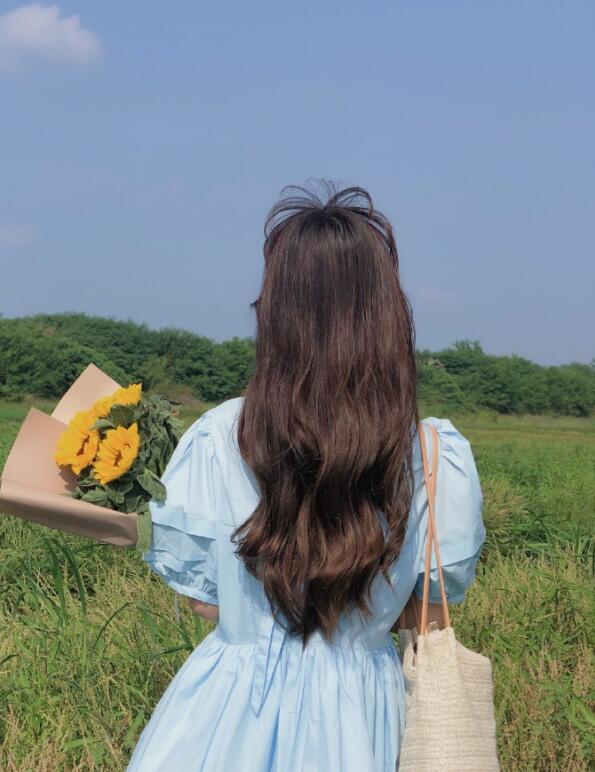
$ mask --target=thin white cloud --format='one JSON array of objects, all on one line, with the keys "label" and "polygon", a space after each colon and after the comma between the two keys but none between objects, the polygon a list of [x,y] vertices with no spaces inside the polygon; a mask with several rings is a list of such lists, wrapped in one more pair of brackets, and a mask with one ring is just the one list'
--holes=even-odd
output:
[{"label": "thin white cloud", "polygon": [[18,8],[0,16],[0,69],[9,70],[14,69],[31,60],[60,61],[76,64],[85,64],[97,58],[100,52],[99,38],[91,31],[83,27],[78,15],[62,16],[59,7],[55,5],[46,6],[39,3],[33,3]]},{"label": "thin white cloud", "polygon": [[22,223],[0,223],[0,247],[22,247],[30,245],[35,239],[37,231],[34,225]]}]

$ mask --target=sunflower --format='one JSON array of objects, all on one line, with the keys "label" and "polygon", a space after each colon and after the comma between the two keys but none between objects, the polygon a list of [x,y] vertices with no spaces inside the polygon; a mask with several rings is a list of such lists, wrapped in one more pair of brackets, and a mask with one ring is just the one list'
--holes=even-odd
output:
[{"label": "sunflower", "polygon": [[73,417],[69,423],[68,427],[61,435],[58,441],[54,459],[59,466],[70,466],[73,472],[78,475],[83,469],[91,464],[97,452],[100,436],[98,431],[90,428],[97,418],[92,411],[79,411]]},{"label": "sunflower", "polygon": [[97,400],[93,405],[91,409],[97,419],[102,418],[108,415],[113,404],[113,395],[104,397]]},{"label": "sunflower", "polygon": [[132,384],[127,387],[123,387],[117,390],[113,396],[114,404],[129,405],[134,405],[138,404],[141,398],[142,388],[142,383],[138,383],[136,384]]},{"label": "sunflower", "polygon": [[120,387],[111,395],[98,399],[93,405],[92,410],[97,419],[108,415],[112,406],[116,404],[125,405],[137,405],[141,398],[142,388],[142,382],[125,387]]},{"label": "sunflower", "polygon": [[96,459],[93,465],[94,475],[102,485],[118,478],[130,469],[138,454],[140,442],[137,422],[126,428],[122,426],[107,431],[99,446]]}]

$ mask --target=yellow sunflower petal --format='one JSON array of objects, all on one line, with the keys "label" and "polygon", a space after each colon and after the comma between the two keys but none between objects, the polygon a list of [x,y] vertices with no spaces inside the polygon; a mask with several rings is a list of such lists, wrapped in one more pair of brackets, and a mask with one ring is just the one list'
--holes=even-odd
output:
[{"label": "yellow sunflower petal", "polygon": [[134,405],[139,403],[142,395],[142,382],[125,387],[120,387],[111,395],[98,399],[93,405],[92,410],[98,419],[108,415],[112,406],[116,404],[125,405]]},{"label": "yellow sunflower petal", "polygon": [[138,454],[140,443],[137,422],[126,428],[122,426],[107,431],[104,439],[101,441],[93,467],[95,476],[102,485],[120,477],[131,468]]},{"label": "yellow sunflower petal", "polygon": [[98,399],[93,405],[92,410],[96,418],[102,418],[108,415],[111,408],[114,403],[112,395]]},{"label": "yellow sunflower petal", "polygon": [[132,384],[125,388],[121,388],[113,395],[114,403],[125,405],[135,405],[140,401],[142,392],[142,383],[138,383],[136,384]]},{"label": "yellow sunflower petal", "polygon": [[93,411],[79,411],[72,418],[67,429],[63,432],[58,441],[54,458],[59,466],[70,466],[75,474],[79,474],[85,468],[91,464],[95,457],[99,443],[99,432],[90,428],[96,419]]}]

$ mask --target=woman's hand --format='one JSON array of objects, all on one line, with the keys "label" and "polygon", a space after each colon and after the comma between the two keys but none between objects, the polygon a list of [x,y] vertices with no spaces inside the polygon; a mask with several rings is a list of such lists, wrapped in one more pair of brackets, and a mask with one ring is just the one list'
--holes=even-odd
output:
[{"label": "woman's hand", "polygon": [[188,603],[192,612],[202,618],[208,621],[217,621],[219,617],[219,613],[218,606],[200,601],[193,598],[188,597]]}]

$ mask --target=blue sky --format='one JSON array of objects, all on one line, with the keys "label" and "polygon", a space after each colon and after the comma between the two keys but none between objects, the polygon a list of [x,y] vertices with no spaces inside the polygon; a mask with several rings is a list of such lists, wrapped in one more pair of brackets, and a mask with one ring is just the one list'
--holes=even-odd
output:
[{"label": "blue sky", "polygon": [[262,228],[266,213],[285,185],[322,177],[366,187],[395,226],[403,281],[415,309],[418,348],[441,348],[460,338],[477,338],[488,353],[521,355],[547,365],[595,358],[595,144],[595,6],[594,2],[418,0],[414,2],[227,2],[67,2],[31,4],[0,0],[0,265],[0,312],[5,316],[73,310],[188,328],[218,340],[255,332],[250,306],[262,277]]}]

